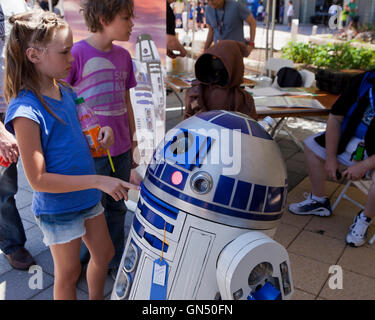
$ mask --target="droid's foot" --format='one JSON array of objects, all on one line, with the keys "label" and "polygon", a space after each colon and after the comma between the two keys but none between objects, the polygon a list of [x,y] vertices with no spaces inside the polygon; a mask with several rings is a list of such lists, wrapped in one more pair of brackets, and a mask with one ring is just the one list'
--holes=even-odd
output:
[{"label": "droid's foot", "polygon": [[290,204],[289,208],[288,208],[291,213],[298,215],[315,215],[319,216],[326,217],[330,216],[332,214],[332,210],[330,204],[329,198],[325,198],[323,202],[317,200],[313,198],[311,193],[306,195],[305,195],[307,199],[304,201],[298,203],[294,203]]}]

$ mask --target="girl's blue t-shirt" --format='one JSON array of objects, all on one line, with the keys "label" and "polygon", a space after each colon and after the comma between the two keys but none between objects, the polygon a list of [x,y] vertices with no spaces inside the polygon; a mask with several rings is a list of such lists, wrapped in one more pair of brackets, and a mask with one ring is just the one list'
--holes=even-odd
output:
[{"label": "girl's blue t-shirt", "polygon": [[[65,175],[91,175],[95,174],[95,165],[87,142],[82,132],[76,110],[75,99],[77,97],[73,90],[67,87],[60,85],[61,97],[61,101],[44,96],[45,101],[50,108],[64,123],[61,122],[50,114],[31,91],[21,91],[17,98],[12,99],[8,107],[5,120],[5,125],[8,131],[14,134],[14,130],[12,120],[18,117],[22,117],[30,119],[36,122],[40,127],[41,142],[45,160],[47,172]],[[87,190],[63,193],[51,193],[34,191],[32,206],[32,210],[35,215],[48,214],[55,214],[79,211],[93,206],[99,202],[101,198],[101,192],[97,189],[89,189]]]}]

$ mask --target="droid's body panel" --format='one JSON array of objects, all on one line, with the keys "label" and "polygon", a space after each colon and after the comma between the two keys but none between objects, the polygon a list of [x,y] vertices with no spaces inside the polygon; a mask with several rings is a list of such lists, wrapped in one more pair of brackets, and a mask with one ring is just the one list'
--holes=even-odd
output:
[{"label": "droid's body panel", "polygon": [[[241,114],[219,110],[200,114],[184,121],[168,132],[154,154],[154,162],[150,164],[143,182],[135,215],[112,295],[112,299],[149,299],[152,280],[153,261],[161,257],[169,264],[166,299],[247,299],[256,291],[259,297],[274,291],[279,298],[289,298],[292,292],[289,268],[280,275],[281,263],[290,263],[285,249],[271,239],[275,232],[285,206],[287,190],[286,168],[279,149],[270,136],[253,120]],[[264,275],[246,283],[250,270],[243,267],[251,260],[256,274],[265,269]],[[263,246],[270,252],[282,252],[274,259],[262,250]],[[272,283],[272,290],[259,291],[259,283],[265,288]],[[243,281],[241,289],[231,285]],[[238,280],[237,270],[241,270],[241,280]],[[225,250],[233,242],[234,249]]]},{"label": "droid's body panel", "polygon": [[141,62],[146,64],[149,76],[150,76],[153,94],[155,101],[155,107],[156,119],[165,122],[165,92],[164,83],[161,65],[160,58],[158,51],[154,42],[149,34],[143,34],[137,37],[136,50],[136,58]]}]

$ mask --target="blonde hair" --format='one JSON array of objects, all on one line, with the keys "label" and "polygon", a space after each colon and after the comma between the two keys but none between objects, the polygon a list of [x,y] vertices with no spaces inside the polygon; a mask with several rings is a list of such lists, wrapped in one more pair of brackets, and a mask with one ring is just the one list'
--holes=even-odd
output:
[{"label": "blonde hair", "polygon": [[[52,12],[47,12],[39,10],[36,10],[10,16],[9,21],[13,26],[6,46],[4,72],[4,96],[7,103],[13,98],[17,97],[21,90],[24,90],[33,92],[48,112],[60,121],[62,121],[58,116],[54,114],[45,101],[41,92],[39,81],[39,77],[34,64],[28,58],[26,54],[26,50],[31,47],[39,49],[44,49],[53,40],[58,29],[68,27],[67,23]],[[63,82],[55,79],[56,82],[65,85],[67,84]]]}]

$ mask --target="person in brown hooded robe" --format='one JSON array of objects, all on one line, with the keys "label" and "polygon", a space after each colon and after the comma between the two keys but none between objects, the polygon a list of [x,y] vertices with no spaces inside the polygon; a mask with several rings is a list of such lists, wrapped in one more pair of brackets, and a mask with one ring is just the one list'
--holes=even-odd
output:
[{"label": "person in brown hooded robe", "polygon": [[205,51],[197,60],[195,64],[195,74],[197,79],[192,83],[192,87],[187,90],[185,96],[185,108],[184,119],[192,116],[198,113],[219,109],[224,110],[240,112],[247,115],[256,120],[257,116],[253,99],[250,94],[240,87],[243,81],[244,69],[243,58],[246,53],[246,46],[242,43],[231,40],[222,40]]}]

